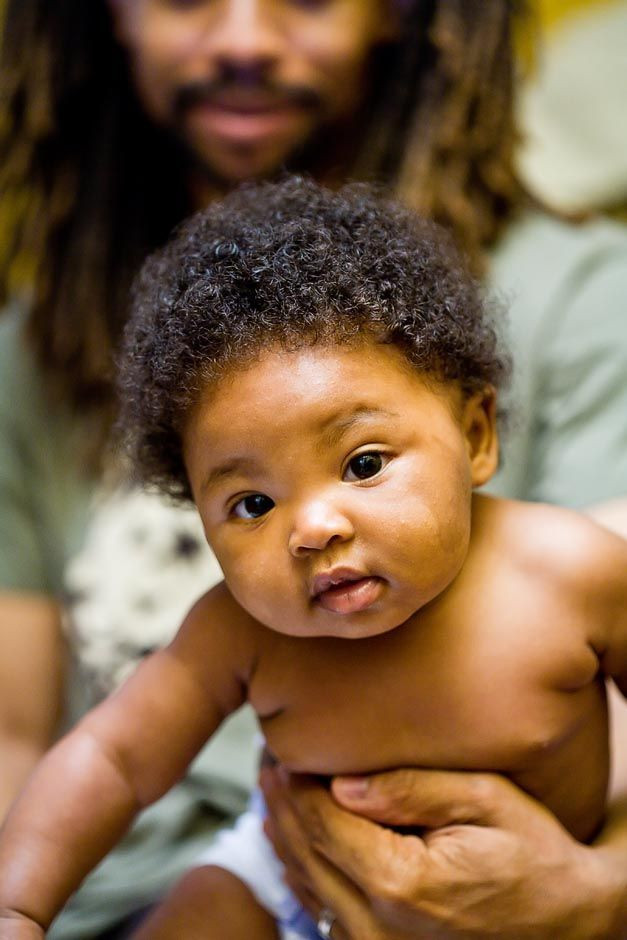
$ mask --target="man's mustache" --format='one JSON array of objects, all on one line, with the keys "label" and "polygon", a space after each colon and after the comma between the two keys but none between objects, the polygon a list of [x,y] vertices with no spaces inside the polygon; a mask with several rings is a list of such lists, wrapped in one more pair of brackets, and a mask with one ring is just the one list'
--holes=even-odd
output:
[{"label": "man's mustache", "polygon": [[235,101],[238,95],[243,94],[243,100],[252,93],[257,94],[264,99],[284,105],[292,105],[309,110],[319,110],[322,106],[322,98],[309,87],[279,83],[265,76],[254,73],[242,74],[223,75],[211,80],[192,82],[180,86],[175,93],[172,105],[173,117],[178,121],[188,108],[200,104],[206,104],[232,96]]}]

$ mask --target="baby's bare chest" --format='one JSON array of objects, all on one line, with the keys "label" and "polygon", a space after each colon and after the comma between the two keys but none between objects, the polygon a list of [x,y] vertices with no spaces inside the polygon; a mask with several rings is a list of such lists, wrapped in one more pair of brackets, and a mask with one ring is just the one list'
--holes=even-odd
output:
[{"label": "baby's bare chest", "polygon": [[455,644],[445,632],[402,635],[402,630],[373,641],[304,641],[298,656],[289,643],[277,646],[267,662],[262,661],[251,692],[269,748],[279,760],[294,770],[328,775],[371,771],[402,766],[494,771],[506,774],[552,808],[567,826],[582,839],[596,826],[603,806],[607,777],[607,726],[603,683],[596,680],[594,659],[584,644],[565,644],[548,630],[536,637],[499,636],[490,631],[457,632]]}]

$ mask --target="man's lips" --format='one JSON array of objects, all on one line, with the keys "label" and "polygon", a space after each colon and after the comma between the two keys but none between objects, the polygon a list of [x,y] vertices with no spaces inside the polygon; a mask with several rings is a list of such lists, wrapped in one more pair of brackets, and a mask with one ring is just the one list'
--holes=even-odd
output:
[{"label": "man's lips", "polygon": [[270,111],[282,110],[295,107],[297,103],[293,98],[274,94],[252,93],[237,94],[233,93],[223,93],[199,97],[194,104],[200,107],[212,108],[241,113],[264,113]]},{"label": "man's lips", "polygon": [[300,113],[290,101],[232,101],[208,100],[189,107],[187,113],[189,121],[202,127],[216,136],[243,142],[253,142],[283,131],[285,127],[291,124]]},{"label": "man's lips", "polygon": [[241,75],[232,77],[218,77],[213,80],[192,82],[182,86],[176,90],[172,106],[174,115],[182,116],[190,107],[203,106],[225,109],[250,111],[283,109],[289,107],[310,110],[319,110],[322,103],[319,94],[311,87],[279,83],[269,80],[259,80],[252,76]]},{"label": "man's lips", "polygon": [[340,614],[347,614],[356,613],[367,609],[375,603],[379,598],[383,589],[383,580],[376,576],[366,575],[353,569],[339,568],[326,573],[318,575],[314,580],[312,587],[312,597],[315,602],[325,609]]}]

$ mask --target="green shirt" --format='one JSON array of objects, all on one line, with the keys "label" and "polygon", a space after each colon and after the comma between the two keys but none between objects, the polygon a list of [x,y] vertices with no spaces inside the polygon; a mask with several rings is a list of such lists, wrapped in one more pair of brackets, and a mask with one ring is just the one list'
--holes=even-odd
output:
[{"label": "green shirt", "polygon": [[0,316],[0,589],[60,594],[65,562],[79,546],[85,522],[90,485],[82,470],[81,429],[67,414],[50,403],[43,389],[41,379],[26,350],[21,335],[23,316],[16,305]]},{"label": "green shirt", "polygon": [[508,338],[514,357],[514,379],[511,391],[511,427],[503,437],[503,467],[486,489],[496,494],[581,508],[604,500],[627,495],[627,228],[601,219],[576,226],[531,213],[509,229],[494,253],[489,282],[509,307]]}]

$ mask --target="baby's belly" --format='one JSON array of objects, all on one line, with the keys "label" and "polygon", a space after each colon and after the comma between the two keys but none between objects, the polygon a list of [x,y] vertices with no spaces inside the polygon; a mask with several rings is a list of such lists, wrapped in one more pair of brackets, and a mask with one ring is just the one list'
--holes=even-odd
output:
[{"label": "baby's belly", "polygon": [[484,719],[474,714],[471,722],[449,719],[409,722],[405,718],[395,723],[373,709],[359,715],[341,710],[327,713],[323,703],[308,709],[287,709],[261,720],[270,752],[291,771],[330,776],[338,774],[368,773],[401,767],[407,767],[501,773],[548,807],[574,837],[583,842],[591,839],[602,824],[609,772],[607,717],[602,687],[593,686],[557,699],[555,708],[543,701],[543,708],[535,712],[521,702],[521,718],[509,711],[494,709]]}]

